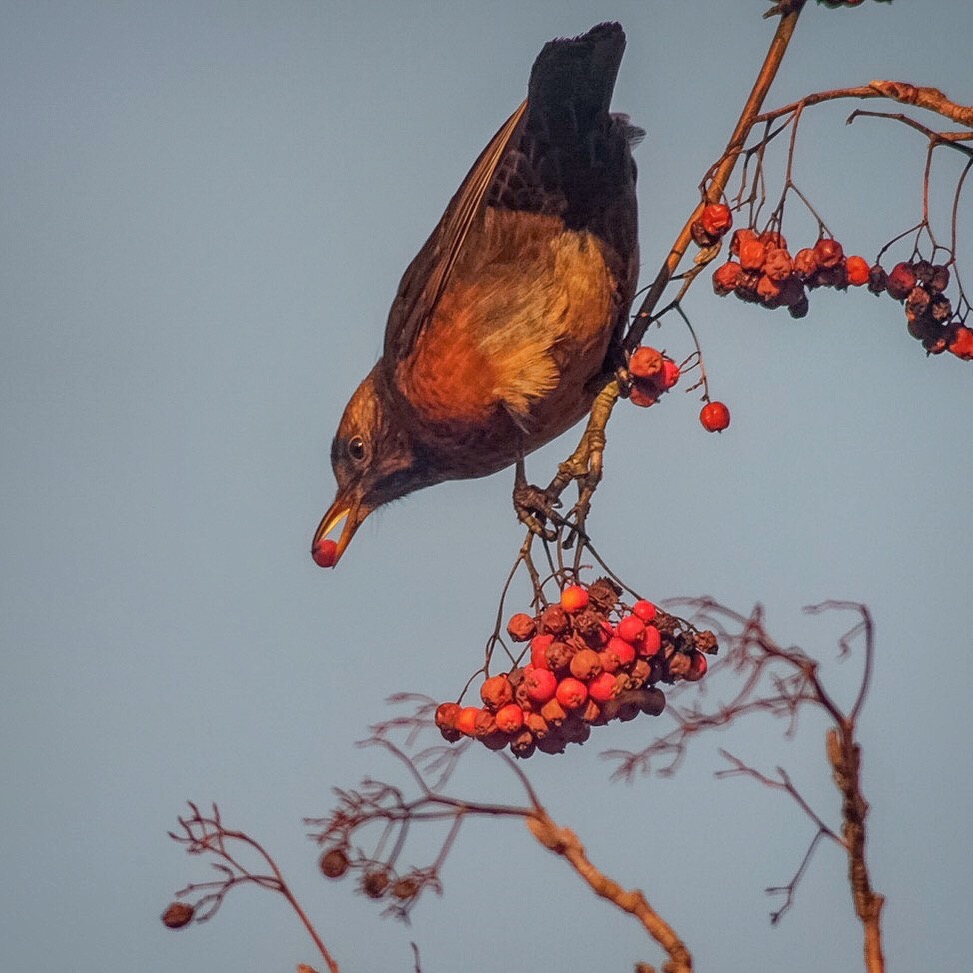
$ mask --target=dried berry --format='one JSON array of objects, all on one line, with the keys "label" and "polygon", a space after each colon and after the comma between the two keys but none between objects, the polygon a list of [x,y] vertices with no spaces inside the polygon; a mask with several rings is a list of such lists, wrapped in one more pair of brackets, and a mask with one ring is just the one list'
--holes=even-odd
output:
[{"label": "dried berry", "polygon": [[390,883],[389,875],[385,869],[379,868],[375,868],[365,872],[362,878],[360,888],[367,896],[374,899],[378,899],[383,897]]},{"label": "dried berry", "polygon": [[780,232],[768,229],[764,231],[759,235],[759,239],[765,246],[768,250],[773,249],[780,249],[787,250],[787,241]]},{"label": "dried berry", "polygon": [[550,698],[541,708],[540,714],[547,723],[549,727],[557,728],[561,726],[567,717],[567,712],[565,708],[557,698]]},{"label": "dried berry", "polygon": [[480,694],[483,704],[495,712],[513,700],[513,689],[506,675],[501,674],[487,679],[481,687]]},{"label": "dried berry", "polygon": [[793,272],[800,280],[804,281],[810,279],[817,271],[819,266],[815,248],[803,248],[797,252],[793,260]]},{"label": "dried berry", "polygon": [[602,664],[598,653],[591,649],[586,648],[575,653],[570,662],[569,668],[572,676],[580,680],[588,680],[594,678],[602,672]]},{"label": "dried berry", "polygon": [[588,587],[590,603],[597,609],[603,613],[611,611],[615,606],[621,591],[620,587],[607,577],[601,577]]},{"label": "dried berry", "polygon": [[831,269],[837,267],[840,263],[843,256],[843,247],[837,240],[822,237],[816,242],[814,250],[819,268]]},{"label": "dried berry", "polygon": [[690,663],[689,668],[684,677],[687,681],[697,681],[703,678],[707,671],[708,663],[705,655],[695,651],[688,656]]},{"label": "dried berry", "polygon": [[480,739],[485,739],[497,733],[498,728],[493,713],[486,709],[480,709],[477,713],[474,723],[474,736]]},{"label": "dried berry", "polygon": [[742,271],[741,265],[737,262],[732,260],[723,264],[714,271],[712,279],[714,291],[719,296],[726,296],[735,289]]},{"label": "dried berry", "polygon": [[172,902],[167,908],[161,917],[164,924],[171,929],[176,929],[184,927],[191,922],[194,916],[194,907],[188,903],[180,902]]},{"label": "dried berry", "polygon": [[732,227],[732,213],[727,205],[720,203],[710,203],[705,206],[699,220],[705,233],[712,237],[720,238]]},{"label": "dried berry", "polygon": [[886,292],[888,276],[884,269],[877,263],[870,267],[868,283],[868,290],[872,293],[878,295]]},{"label": "dried berry", "polygon": [[775,283],[780,284],[792,274],[793,262],[790,254],[786,249],[778,248],[771,248],[767,252],[763,267],[763,273]]},{"label": "dried berry", "polygon": [[655,687],[650,687],[640,691],[639,707],[645,715],[657,716],[665,710],[666,700],[664,693],[659,689]]},{"label": "dried berry", "polygon": [[556,636],[567,631],[569,624],[568,616],[564,609],[559,605],[551,605],[544,610],[541,616],[541,627],[544,633],[549,633]]},{"label": "dried berry", "polygon": [[904,300],[916,285],[917,279],[911,265],[905,262],[899,262],[887,276],[886,290],[888,294],[896,300]]},{"label": "dried berry", "polygon": [[324,852],[319,859],[319,868],[324,876],[331,879],[341,878],[348,870],[350,863],[347,853],[343,848],[333,848]]},{"label": "dried berry", "polygon": [[514,642],[522,642],[530,640],[534,635],[536,631],[536,623],[533,617],[525,613],[517,613],[511,617],[508,623],[507,628],[508,633]]},{"label": "dried berry", "polygon": [[566,669],[570,664],[572,658],[576,651],[569,643],[561,641],[554,641],[547,649],[545,653],[547,664],[547,668],[556,672]]},{"label": "dried berry", "polygon": [[739,261],[743,270],[755,271],[760,270],[764,263],[766,252],[766,245],[756,238],[752,238],[742,242],[740,246]]},{"label": "dried berry", "polygon": [[639,346],[631,355],[629,361],[629,372],[634,378],[647,380],[651,380],[662,374],[663,358],[660,352],[654,348],[646,346]]},{"label": "dried berry", "polygon": [[391,894],[397,899],[401,901],[405,901],[416,897],[420,889],[419,881],[412,877],[404,877],[397,880],[392,887]]},{"label": "dried berry", "polygon": [[637,381],[629,391],[629,400],[635,405],[639,407],[646,408],[655,404],[658,400],[657,392],[653,388],[651,391]]},{"label": "dried berry", "polygon": [[928,282],[928,289],[934,294],[940,293],[946,290],[950,281],[950,271],[948,267],[944,265],[936,265]]}]

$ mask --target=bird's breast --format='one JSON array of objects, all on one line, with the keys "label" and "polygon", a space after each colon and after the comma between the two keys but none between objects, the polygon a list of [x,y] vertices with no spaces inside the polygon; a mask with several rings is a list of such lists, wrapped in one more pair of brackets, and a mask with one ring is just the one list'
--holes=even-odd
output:
[{"label": "bird's breast", "polygon": [[471,455],[461,476],[487,475],[550,440],[578,421],[589,410],[595,390],[593,380],[603,371],[609,341],[627,313],[627,282],[621,286],[610,268],[600,240],[589,232],[569,230],[558,217],[488,208],[476,233],[470,238],[433,313],[408,357],[395,366],[395,384],[407,401],[416,437],[434,452],[440,446],[453,452],[458,444]]}]

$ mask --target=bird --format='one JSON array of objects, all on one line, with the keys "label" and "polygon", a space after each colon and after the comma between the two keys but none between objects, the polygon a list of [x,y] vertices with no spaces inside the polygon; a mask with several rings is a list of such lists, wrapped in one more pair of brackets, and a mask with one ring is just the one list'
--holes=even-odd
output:
[{"label": "bird", "polygon": [[[337,484],[336,496],[313,535],[312,556],[320,565],[333,568],[367,515],[388,502],[443,481],[484,477],[516,464],[520,474],[524,457],[569,429],[589,412],[598,390],[625,364],[621,344],[639,270],[636,166],[631,150],[645,133],[609,108],[626,41],[621,24],[604,22],[576,37],[554,39],[543,46],[530,71],[526,97],[482,150],[433,231],[403,275],[388,316],[382,355],[349,399],[332,442],[331,461]],[[327,537],[343,524],[337,543]]]}]

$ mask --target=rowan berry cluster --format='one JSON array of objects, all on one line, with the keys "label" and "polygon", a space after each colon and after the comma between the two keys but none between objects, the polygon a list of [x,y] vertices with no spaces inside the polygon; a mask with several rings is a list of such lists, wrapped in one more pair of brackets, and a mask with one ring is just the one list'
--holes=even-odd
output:
[{"label": "rowan berry cluster", "polygon": [[950,268],[923,259],[899,263],[888,273],[877,263],[871,266],[861,255],[846,256],[840,243],[833,238],[822,237],[811,247],[801,249],[792,256],[780,232],[768,230],[758,234],[751,227],[735,231],[731,240],[731,259],[713,271],[713,288],[719,296],[735,294],[738,298],[770,308],[787,307],[792,317],[803,318],[808,312],[808,290],[827,285],[843,291],[850,286],[866,286],[875,295],[887,294],[904,304],[909,331],[931,355],[948,351],[967,360],[973,358],[973,331],[954,315],[951,301],[943,293],[950,283]]},{"label": "rowan berry cluster", "polygon": [[897,263],[888,274],[877,263],[870,271],[869,289],[876,294],[887,293],[894,299],[904,303],[907,326],[910,334],[922,343],[928,354],[939,354],[947,350],[963,360],[973,360],[973,331],[954,316],[952,303],[943,293],[950,283],[950,271],[947,265],[935,265],[923,258],[914,261]]},{"label": "rowan berry cluster", "polygon": [[706,654],[718,651],[714,633],[698,630],[642,599],[629,608],[620,602],[621,589],[607,577],[588,585],[574,584],[563,589],[559,603],[550,604],[534,616],[522,612],[511,616],[506,630],[514,642],[529,643],[530,661],[507,673],[487,678],[479,690],[483,706],[464,706],[448,701],[437,708],[436,721],[444,737],[451,742],[466,736],[478,739],[491,749],[509,747],[515,756],[526,758],[535,752],[562,753],[569,742],[584,743],[593,727],[618,719],[627,722],[641,713],[658,716],[665,707],[665,696],[657,684],[701,680],[707,671]]},{"label": "rowan berry cluster", "polygon": [[674,361],[653,347],[641,346],[632,351],[628,367],[631,383],[629,390],[629,397],[633,404],[642,407],[648,407],[656,403],[659,397],[670,389],[677,383],[680,376],[680,368]]},{"label": "rowan berry cluster", "polygon": [[720,297],[732,293],[742,300],[771,308],[786,307],[793,318],[803,318],[809,310],[807,291],[819,287],[828,286],[843,290],[850,286],[862,286],[869,282],[870,267],[867,261],[859,256],[845,256],[842,245],[832,238],[822,237],[811,247],[802,248],[793,255],[788,249],[786,240],[778,231],[768,230],[758,234],[751,227],[735,230],[731,240],[731,259],[716,269],[713,275],[713,289]]}]

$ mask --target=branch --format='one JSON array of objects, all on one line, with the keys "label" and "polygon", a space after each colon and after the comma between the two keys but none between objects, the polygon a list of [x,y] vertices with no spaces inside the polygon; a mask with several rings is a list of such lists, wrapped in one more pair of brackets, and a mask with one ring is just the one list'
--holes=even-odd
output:
[{"label": "branch", "polygon": [[668,954],[669,960],[663,966],[664,973],[693,973],[692,956],[682,940],[651,906],[640,889],[627,890],[596,868],[587,857],[584,847],[572,830],[557,825],[543,808],[537,808],[526,820],[527,826],[537,841],[556,854],[564,858],[597,895],[610,901],[639,920],[649,934]]}]

